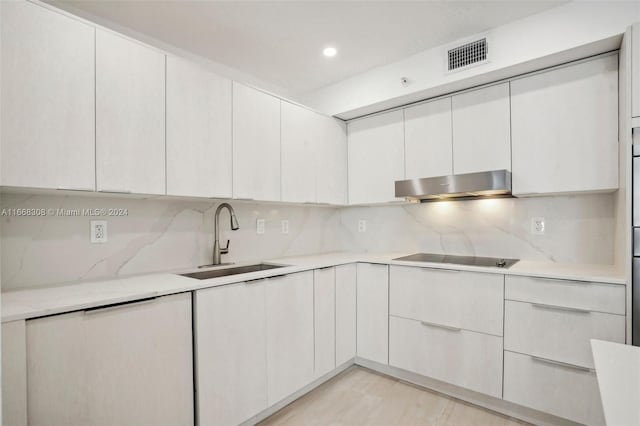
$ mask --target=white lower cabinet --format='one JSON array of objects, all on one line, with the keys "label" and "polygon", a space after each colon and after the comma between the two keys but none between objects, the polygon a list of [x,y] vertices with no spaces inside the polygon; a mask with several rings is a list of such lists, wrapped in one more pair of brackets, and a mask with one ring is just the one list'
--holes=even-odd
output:
[{"label": "white lower cabinet", "polygon": [[356,356],[356,340],[357,318],[356,309],[357,287],[357,264],[349,264],[335,267],[335,274],[336,316],[335,320],[336,328],[335,336],[336,364],[338,366],[347,362]]},{"label": "white lower cabinet", "polygon": [[197,365],[196,372],[197,405],[199,424],[203,426],[222,425],[235,425],[245,421],[267,408],[266,314],[265,308],[266,280],[257,280],[239,284],[199,290],[194,293],[194,328]]},{"label": "white lower cabinet", "polygon": [[499,398],[502,396],[502,363],[503,351],[502,338],[460,329],[447,328],[419,321],[391,316],[389,322],[389,364],[399,368]]},{"label": "white lower cabinet", "polygon": [[503,327],[504,276],[500,274],[479,273],[445,269],[437,269],[414,267],[390,266],[390,315],[424,321],[467,330],[502,336]]},{"label": "white lower cabinet", "polygon": [[26,354],[26,329],[24,320],[8,322],[2,324],[2,412],[2,420],[1,424],[7,426],[27,426],[27,377]]},{"label": "white lower cabinet", "polygon": [[267,385],[268,406],[272,405],[302,388],[311,382],[314,376],[314,296],[313,271],[307,271],[268,279],[266,285],[266,301]]},{"label": "white lower cabinet", "polygon": [[46,317],[27,321],[26,329],[27,343],[27,366],[28,424],[33,426],[42,425],[193,425],[192,326],[191,294],[184,293],[149,300]]},{"label": "white lower cabinet", "polygon": [[357,263],[357,355],[362,358],[384,364],[388,364],[388,323],[389,319],[388,302],[389,298],[388,265]]},{"label": "white lower cabinet", "polygon": [[579,368],[558,364],[552,361],[521,354],[505,351],[504,360],[504,399],[508,401],[581,423],[589,425],[605,425],[604,419],[595,372],[588,369]]},{"label": "white lower cabinet", "polygon": [[625,342],[626,321],[625,316],[547,305],[506,300],[505,305],[505,349],[591,368],[594,367],[591,350],[590,339],[597,339],[621,343]]},{"label": "white lower cabinet", "polygon": [[334,267],[319,269],[314,271],[314,317],[315,359],[314,375],[316,378],[328,373],[334,369],[336,365],[336,353],[335,348],[336,338],[336,279],[336,272]]}]

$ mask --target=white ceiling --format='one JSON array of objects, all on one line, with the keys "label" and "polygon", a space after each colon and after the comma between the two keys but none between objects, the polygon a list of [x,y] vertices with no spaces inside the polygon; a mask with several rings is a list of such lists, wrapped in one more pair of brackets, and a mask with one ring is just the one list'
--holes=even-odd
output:
[{"label": "white ceiling", "polygon": [[[53,0],[59,4],[69,6],[236,69],[297,94],[311,91],[380,65],[394,61],[432,47],[454,41],[539,12],[561,4],[565,1],[362,1],[196,1],[184,0],[162,1],[138,0]],[[322,48],[333,44],[338,50],[338,55],[330,60],[322,56]]]}]

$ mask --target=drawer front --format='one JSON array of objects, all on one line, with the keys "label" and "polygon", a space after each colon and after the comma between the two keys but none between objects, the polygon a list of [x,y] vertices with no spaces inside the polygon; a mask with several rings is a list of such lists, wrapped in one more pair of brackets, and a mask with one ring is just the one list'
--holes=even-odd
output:
[{"label": "drawer front", "polygon": [[443,328],[413,320],[390,316],[390,327],[389,363],[393,366],[422,375],[499,398],[502,396],[502,361],[503,353],[502,338],[475,332]]},{"label": "drawer front", "polygon": [[390,273],[390,314],[411,319],[436,323],[499,336],[503,335],[503,304],[504,276],[499,274],[474,273],[451,270],[434,269],[415,267],[391,266]]},{"label": "drawer front", "polygon": [[624,343],[625,339],[625,316],[565,308],[523,302],[505,301],[505,328],[504,345],[506,350],[532,355],[591,368],[594,367],[589,339],[596,339]]},{"label": "drawer front", "polygon": [[625,315],[625,285],[575,281],[516,276],[505,276],[505,298],[511,300],[562,306],[621,315]]},{"label": "drawer front", "polygon": [[524,355],[505,351],[504,358],[504,399],[511,402],[581,423],[589,425],[605,425],[604,417],[595,373],[550,363]]}]

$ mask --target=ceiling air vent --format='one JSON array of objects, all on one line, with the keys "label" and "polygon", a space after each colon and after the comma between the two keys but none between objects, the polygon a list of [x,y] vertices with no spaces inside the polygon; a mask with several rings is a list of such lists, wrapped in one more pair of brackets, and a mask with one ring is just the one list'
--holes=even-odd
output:
[{"label": "ceiling air vent", "polygon": [[448,70],[451,71],[457,70],[481,63],[486,61],[488,52],[487,37],[458,46],[448,50]]}]

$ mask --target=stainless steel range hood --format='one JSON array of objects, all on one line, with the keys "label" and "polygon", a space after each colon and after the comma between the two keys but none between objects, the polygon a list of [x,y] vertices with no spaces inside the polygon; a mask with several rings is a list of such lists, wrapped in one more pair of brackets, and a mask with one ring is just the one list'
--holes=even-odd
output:
[{"label": "stainless steel range hood", "polygon": [[487,196],[502,197],[511,197],[511,172],[507,170],[497,170],[484,172],[405,180],[395,182],[395,197],[403,197],[411,200],[432,201],[447,199],[467,199]]}]

